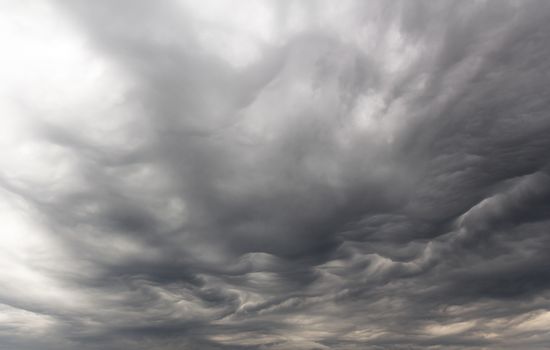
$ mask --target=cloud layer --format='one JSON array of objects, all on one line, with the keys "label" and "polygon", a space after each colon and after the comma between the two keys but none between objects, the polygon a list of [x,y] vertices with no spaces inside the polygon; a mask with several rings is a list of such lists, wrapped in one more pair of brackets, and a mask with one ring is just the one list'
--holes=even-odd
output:
[{"label": "cloud layer", "polygon": [[3,220],[0,250],[0,349],[259,349],[547,349],[550,345],[550,157],[550,3],[543,1],[255,1],[45,1],[2,1],[0,43],[6,53],[1,62],[0,205]]}]

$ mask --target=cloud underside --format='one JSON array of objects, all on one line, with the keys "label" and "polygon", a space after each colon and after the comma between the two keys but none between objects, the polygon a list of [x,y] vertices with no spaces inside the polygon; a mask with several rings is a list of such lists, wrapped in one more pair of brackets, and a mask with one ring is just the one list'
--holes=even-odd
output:
[{"label": "cloud underside", "polygon": [[[550,345],[550,156],[550,3],[543,1],[317,1],[205,1],[76,1],[37,4],[6,2],[8,26],[22,36],[0,39],[12,43],[1,74],[11,78],[1,109],[14,116],[2,122],[18,132],[1,143],[0,204],[6,233],[0,242],[0,348],[5,349],[466,349],[547,349]],[[9,71],[32,75],[19,81]]]}]

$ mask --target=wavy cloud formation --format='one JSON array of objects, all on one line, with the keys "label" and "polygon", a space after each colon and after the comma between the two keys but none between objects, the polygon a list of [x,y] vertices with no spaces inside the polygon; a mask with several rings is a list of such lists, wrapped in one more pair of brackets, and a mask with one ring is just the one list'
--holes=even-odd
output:
[{"label": "wavy cloud formation", "polygon": [[63,0],[44,2],[6,0],[0,4],[0,43],[6,51],[1,65],[0,210],[3,219],[0,252],[0,349],[260,349],[547,349],[550,345],[550,157],[550,3],[545,1],[267,1],[105,1]]}]

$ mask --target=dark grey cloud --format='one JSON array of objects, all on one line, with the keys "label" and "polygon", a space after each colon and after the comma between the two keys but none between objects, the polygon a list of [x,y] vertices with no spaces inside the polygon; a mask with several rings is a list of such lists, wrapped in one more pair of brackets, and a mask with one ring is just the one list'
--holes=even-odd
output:
[{"label": "dark grey cloud", "polygon": [[[0,207],[5,214],[4,248],[0,251],[0,349],[425,349],[547,349],[550,345],[550,238],[550,157],[550,89],[550,5],[543,1],[343,1],[257,1],[229,2],[59,1],[41,4],[5,2],[7,28],[22,38],[1,37],[10,51],[2,72],[8,82],[2,110],[6,110],[6,151],[0,152]],[[26,72],[42,79],[22,80],[9,71]]]}]

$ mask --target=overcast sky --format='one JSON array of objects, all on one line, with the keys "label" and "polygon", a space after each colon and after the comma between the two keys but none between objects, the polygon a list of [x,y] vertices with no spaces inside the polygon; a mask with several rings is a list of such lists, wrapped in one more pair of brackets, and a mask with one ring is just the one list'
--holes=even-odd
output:
[{"label": "overcast sky", "polygon": [[317,0],[140,0],[0,0],[0,350],[281,350],[550,349],[550,1]]}]

